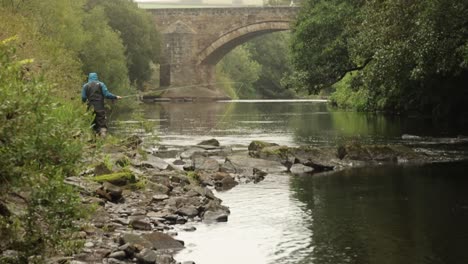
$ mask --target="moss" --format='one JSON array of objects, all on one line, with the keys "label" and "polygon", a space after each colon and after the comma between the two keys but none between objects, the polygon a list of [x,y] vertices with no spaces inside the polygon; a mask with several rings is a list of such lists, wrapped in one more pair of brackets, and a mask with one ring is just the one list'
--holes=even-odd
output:
[{"label": "moss", "polygon": [[125,185],[129,183],[136,183],[136,178],[133,173],[129,172],[117,172],[119,173],[114,173],[97,176],[92,178],[92,180],[98,182],[102,183],[103,182],[109,182],[116,185]]},{"label": "moss", "polygon": [[194,183],[198,185],[200,182],[200,176],[197,172],[193,171],[188,171],[187,173],[187,177],[191,183]]}]

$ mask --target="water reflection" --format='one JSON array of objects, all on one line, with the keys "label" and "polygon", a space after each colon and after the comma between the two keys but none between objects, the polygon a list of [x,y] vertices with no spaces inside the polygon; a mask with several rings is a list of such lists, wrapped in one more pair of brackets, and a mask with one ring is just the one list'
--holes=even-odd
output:
[{"label": "water reflection", "polygon": [[465,249],[468,239],[468,199],[465,189],[468,183],[465,171],[468,163],[455,163],[453,164],[438,164],[419,167],[386,167],[355,169],[327,175],[305,178],[292,178],[291,186],[295,197],[306,204],[308,209],[313,212],[311,233],[314,249],[310,256],[314,263],[337,263],[376,264],[387,263],[391,264],[408,263],[468,263],[468,254]]},{"label": "water reflection", "polygon": [[[330,108],[326,102],[306,101],[235,101],[231,102],[200,102],[144,104],[142,109],[145,119],[155,121],[157,133],[164,144],[188,145],[197,143],[201,140],[215,137],[224,145],[240,144],[247,145],[253,140],[265,140],[292,146],[302,144],[325,145],[332,145],[342,142],[353,140],[382,143],[395,142],[401,142],[401,134],[414,134],[428,136],[455,136],[467,131],[459,130],[450,132],[423,119],[406,119],[398,117],[389,117],[379,114],[348,112]],[[119,121],[131,120],[129,113],[122,113],[113,116]]]},{"label": "water reflection", "polygon": [[[241,185],[228,192],[217,194],[232,211],[229,222],[211,225],[197,224],[198,230],[193,233],[181,232],[179,238],[187,242],[187,249],[179,254],[177,260],[194,260],[201,264],[222,263],[251,263],[256,264],[279,263],[335,264],[346,263],[364,264],[431,263],[468,263],[468,253],[464,249],[468,241],[468,196],[466,192],[468,163],[449,163],[416,167],[384,167],[357,169],[305,178],[282,175],[271,175],[258,185]],[[322,102],[233,102],[169,103],[143,105],[145,119],[154,121],[162,144],[183,145],[193,145],[205,139],[216,138],[224,145],[247,145],[253,140],[263,140],[291,146],[303,144],[326,145],[352,140],[375,142],[401,142],[401,134],[413,134],[427,136],[454,136],[468,132],[454,128],[448,129],[434,125],[431,121],[420,119],[407,119],[380,115],[339,111]],[[456,150],[452,144],[442,145],[441,154],[453,153],[458,156],[466,151],[467,145],[459,145]],[[132,120],[127,113],[122,113],[116,120],[121,121]]]},{"label": "water reflection", "polygon": [[218,223],[209,225],[203,224],[196,224],[198,230],[193,233],[181,232],[178,237],[188,242],[187,249],[178,254],[176,258],[181,261],[190,259],[198,263],[222,263],[226,264],[251,263],[259,264],[276,263],[299,263],[306,258],[312,252],[310,230],[311,215],[304,204],[290,195],[288,175],[272,175],[264,181],[258,184],[241,185],[230,191],[216,194],[230,207],[231,213],[228,223]]}]

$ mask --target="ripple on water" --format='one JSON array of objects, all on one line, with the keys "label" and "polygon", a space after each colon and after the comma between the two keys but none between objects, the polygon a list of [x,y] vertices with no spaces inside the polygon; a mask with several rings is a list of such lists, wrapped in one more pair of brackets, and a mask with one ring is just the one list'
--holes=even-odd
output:
[{"label": "ripple on water", "polygon": [[278,263],[296,263],[311,253],[311,232],[308,228],[311,218],[310,213],[302,209],[304,204],[291,197],[289,186],[289,175],[269,175],[264,181],[258,184],[251,184],[241,185],[227,192],[215,194],[222,199],[224,204],[230,207],[231,213],[228,223],[202,224],[196,224],[197,232],[180,232],[179,237],[187,243],[187,248],[180,252],[175,258],[180,261],[189,260],[204,264],[221,263],[227,264],[234,263],[253,263],[257,264]]}]

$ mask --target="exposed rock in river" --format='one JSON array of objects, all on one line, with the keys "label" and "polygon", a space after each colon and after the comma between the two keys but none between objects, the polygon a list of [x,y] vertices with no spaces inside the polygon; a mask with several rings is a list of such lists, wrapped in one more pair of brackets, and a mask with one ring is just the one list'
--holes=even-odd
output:
[{"label": "exposed rock in river", "polygon": [[[235,151],[229,147],[222,146],[216,139],[201,142],[195,146],[180,147],[174,146],[146,147],[146,155],[137,149],[143,142],[137,137],[130,137],[119,145],[103,148],[108,149],[106,161],[102,160],[76,177],[69,177],[65,182],[79,189],[84,203],[95,203],[99,205],[90,222],[84,223],[80,235],[93,247],[86,247],[74,257],[75,264],[80,262],[118,263],[176,263],[172,257],[173,251],[184,247],[182,242],[172,237],[178,235],[173,226],[195,221],[214,222],[227,222],[230,212],[212,190],[228,190],[240,183],[258,182],[264,179],[268,174],[289,172],[295,175],[310,175],[323,171],[372,164],[439,161],[435,156],[400,145],[372,145],[348,144],[335,147],[322,147],[306,146],[296,147],[280,146],[274,143],[255,141],[248,146],[248,153],[245,148]],[[5,204],[0,203],[0,214],[12,213]],[[180,169],[183,164],[185,171]]]}]

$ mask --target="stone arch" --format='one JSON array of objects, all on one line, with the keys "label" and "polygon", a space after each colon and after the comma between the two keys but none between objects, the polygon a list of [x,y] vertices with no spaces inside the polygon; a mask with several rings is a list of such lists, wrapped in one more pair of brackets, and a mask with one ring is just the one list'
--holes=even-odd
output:
[{"label": "stone arch", "polygon": [[202,65],[215,65],[229,52],[236,47],[250,40],[251,39],[261,35],[278,31],[282,31],[289,30],[291,21],[264,21],[237,28],[228,32],[217,39],[213,42],[198,55],[197,64]]}]

